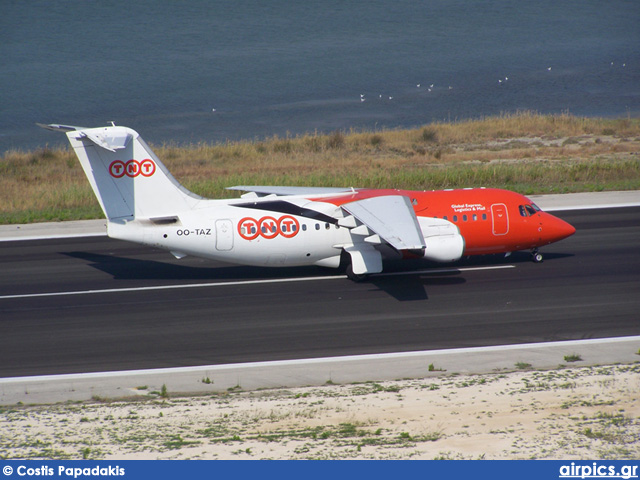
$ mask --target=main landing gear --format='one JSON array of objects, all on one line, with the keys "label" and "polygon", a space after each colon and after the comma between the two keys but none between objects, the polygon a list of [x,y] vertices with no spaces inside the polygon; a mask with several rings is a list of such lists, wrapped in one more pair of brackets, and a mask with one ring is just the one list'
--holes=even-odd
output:
[{"label": "main landing gear", "polygon": [[543,258],[544,260],[542,253],[539,253],[539,252],[537,248],[534,248],[531,252],[531,258],[534,263],[539,263],[543,262]]},{"label": "main landing gear", "polygon": [[367,279],[369,275],[365,274],[356,274],[353,272],[353,268],[351,263],[349,263],[346,268],[346,274],[349,279],[355,282],[361,282]]}]

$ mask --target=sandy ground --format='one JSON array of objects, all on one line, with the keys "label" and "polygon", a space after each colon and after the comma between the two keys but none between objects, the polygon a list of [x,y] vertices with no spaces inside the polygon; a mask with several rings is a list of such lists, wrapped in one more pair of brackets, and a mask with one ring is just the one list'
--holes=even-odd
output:
[{"label": "sandy ground", "polygon": [[520,370],[515,372],[468,376],[444,374],[430,379],[255,391],[251,392],[234,391],[199,397],[162,397],[160,392],[151,392],[142,400],[6,407],[0,408],[0,459],[53,459],[76,458],[107,459],[416,459],[640,459],[640,362],[631,365],[567,368],[545,371]]}]

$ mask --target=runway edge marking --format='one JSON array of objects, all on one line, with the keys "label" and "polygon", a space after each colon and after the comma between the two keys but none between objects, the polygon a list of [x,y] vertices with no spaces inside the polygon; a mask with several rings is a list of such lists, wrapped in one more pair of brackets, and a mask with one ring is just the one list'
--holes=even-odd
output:
[{"label": "runway edge marking", "polygon": [[254,369],[293,366],[300,366],[338,363],[367,362],[375,360],[387,360],[411,358],[462,355],[469,355],[483,353],[504,352],[545,348],[559,348],[614,344],[632,342],[640,342],[640,335],[636,336],[614,337],[592,339],[570,340],[551,342],[544,342],[446,349],[354,355],[285,360],[268,361],[196,366],[114,371],[32,376],[0,378],[0,384],[6,384],[24,382],[37,382],[91,379],[138,376],[144,375],[177,374],[221,371],[222,370]]}]

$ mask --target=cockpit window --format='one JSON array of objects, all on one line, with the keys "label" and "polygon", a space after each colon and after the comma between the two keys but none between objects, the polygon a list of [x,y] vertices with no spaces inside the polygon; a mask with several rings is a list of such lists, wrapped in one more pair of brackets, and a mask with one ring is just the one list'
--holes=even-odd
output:
[{"label": "cockpit window", "polygon": [[541,209],[534,204],[529,204],[527,205],[520,205],[519,208],[520,215],[524,217],[532,216],[536,214]]},{"label": "cockpit window", "polygon": [[527,215],[527,211],[526,213],[525,206],[523,205],[519,205],[519,211],[521,216],[526,217]]}]

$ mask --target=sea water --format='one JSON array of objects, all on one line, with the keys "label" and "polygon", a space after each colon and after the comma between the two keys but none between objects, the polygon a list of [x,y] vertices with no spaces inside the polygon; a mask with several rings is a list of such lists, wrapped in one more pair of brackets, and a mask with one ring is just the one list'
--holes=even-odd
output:
[{"label": "sea water", "polygon": [[156,143],[218,142],[340,130],[383,129],[418,126],[435,121],[454,121],[525,110],[592,116],[637,116],[640,112],[640,2],[634,0],[534,1],[413,0],[225,1],[104,1],[66,0],[61,2],[4,0],[0,4],[0,152],[64,143],[64,137],[36,128],[35,123],[58,123],[94,127],[114,123],[135,128],[146,140]]}]

